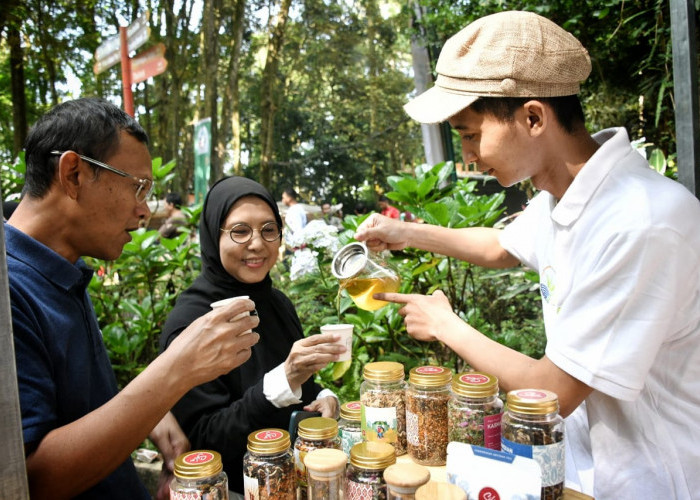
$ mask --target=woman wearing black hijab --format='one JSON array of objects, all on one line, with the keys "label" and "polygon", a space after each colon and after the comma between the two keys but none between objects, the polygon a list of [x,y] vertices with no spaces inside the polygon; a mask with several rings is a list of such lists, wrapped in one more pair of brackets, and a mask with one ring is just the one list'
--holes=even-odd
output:
[{"label": "woman wearing black hijab", "polygon": [[328,363],[336,360],[344,348],[332,344],[338,336],[321,334],[304,338],[300,321],[292,304],[284,294],[273,288],[269,272],[276,262],[281,241],[282,221],[275,201],[266,189],[258,183],[244,177],[230,177],[217,182],[210,190],[205,200],[200,222],[200,235],[202,270],[190,288],[181,294],[167,320],[160,339],[161,350],[167,348],[174,338],[194,320],[210,310],[210,303],[232,297],[246,295],[254,301],[260,322],[256,330],[261,339],[253,349],[249,361],[225,375],[191,390],[176,404],[172,411],[190,440],[192,449],[212,449],[220,452],[231,490],[243,493],[242,459],[246,449],[248,434],[258,429],[272,427],[287,429],[292,411],[304,409],[320,411],[323,416],[335,417],[338,409],[337,400],[331,391],[325,390],[313,382],[313,374]]}]

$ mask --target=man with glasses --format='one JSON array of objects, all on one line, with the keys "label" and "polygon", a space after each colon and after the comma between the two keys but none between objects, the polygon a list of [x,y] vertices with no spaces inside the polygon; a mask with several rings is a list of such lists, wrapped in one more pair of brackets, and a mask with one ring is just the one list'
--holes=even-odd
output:
[{"label": "man with glasses", "polygon": [[[192,324],[172,345],[119,393],[87,289],[92,273],[80,257],[87,256],[109,260],[118,258],[132,231],[151,215],[146,202],[154,189],[146,134],[134,119],[108,102],[98,99],[81,99],[57,105],[34,125],[26,141],[26,178],[21,202],[4,227],[23,434],[30,493],[33,498],[149,499],[149,494],[139,481],[129,455],[148,435],[160,449],[170,470],[177,455],[190,446],[169,410],[190,388],[228,372],[248,359],[259,335],[247,332],[259,324],[255,315],[232,321],[238,314],[255,309],[252,301],[240,301],[207,314]],[[165,483],[159,493],[167,497]]]}]

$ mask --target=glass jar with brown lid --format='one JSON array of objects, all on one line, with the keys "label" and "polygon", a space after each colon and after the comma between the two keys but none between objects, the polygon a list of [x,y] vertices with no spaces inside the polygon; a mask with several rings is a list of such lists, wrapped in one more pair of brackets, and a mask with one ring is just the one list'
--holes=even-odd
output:
[{"label": "glass jar with brown lid", "polygon": [[272,429],[262,429],[249,434],[247,444],[247,451],[243,458],[244,494],[245,498],[255,498],[261,500],[294,500],[296,496],[296,480],[294,464],[294,458],[292,453],[289,433],[285,430],[270,428]]},{"label": "glass jar with brown lid", "polygon": [[558,396],[550,391],[538,389],[521,389],[511,391],[507,394],[506,405],[502,421],[502,435],[501,442],[502,450],[513,454],[535,459],[542,471],[542,485],[541,496],[542,500],[563,499],[564,481],[565,477],[564,420],[559,414]]},{"label": "glass jar with brown lid", "polygon": [[368,363],[363,368],[363,381],[360,387],[360,396],[362,416],[361,421],[363,440],[383,442],[394,446],[397,457],[406,453],[406,419],[404,367],[401,363],[384,361]]},{"label": "glass jar with brown lid", "polygon": [[448,437],[448,402],[450,395],[449,391],[452,373],[449,369],[437,366],[420,366],[410,370],[408,384],[406,391],[406,429],[408,453],[415,462],[422,465],[437,466],[446,464]]},{"label": "glass jar with brown lid", "polygon": [[377,442],[364,442],[356,444],[351,450],[350,459],[346,472],[346,500],[362,500],[370,498],[374,500],[386,500],[388,495],[383,473],[385,469],[396,462],[396,456],[394,447],[387,443]]},{"label": "glass jar with brown lid", "polygon": [[297,499],[304,500],[307,498],[307,475],[304,463],[304,459],[307,453],[313,450],[321,448],[330,448],[341,450],[341,445],[338,436],[338,423],[335,419],[324,417],[312,417],[300,421],[298,425],[297,437],[294,444],[294,454],[297,482]]},{"label": "glass jar with brown lid", "polygon": [[479,372],[468,372],[455,375],[452,382],[450,400],[448,404],[448,429],[449,441],[461,442],[497,450],[501,450],[501,421],[503,409],[503,403],[498,396],[499,389],[498,380],[495,376]]},{"label": "glass jar with brown lid", "polygon": [[429,470],[423,466],[410,462],[408,463],[398,463],[391,465],[385,469],[383,476],[387,485],[387,500],[414,500],[416,490],[421,486],[429,481],[431,477]]},{"label": "glass jar with brown lid", "polygon": [[174,472],[174,477],[170,485],[170,498],[174,500],[196,500],[200,499],[215,500],[228,500],[228,479],[223,467],[221,456],[218,452],[210,450],[197,450],[181,454],[175,461]]},{"label": "glass jar with brown lid", "polygon": [[304,461],[307,471],[308,495],[309,500],[343,500],[345,489],[345,475],[347,460],[346,454],[339,450],[328,448],[323,448],[310,451],[305,457]]}]

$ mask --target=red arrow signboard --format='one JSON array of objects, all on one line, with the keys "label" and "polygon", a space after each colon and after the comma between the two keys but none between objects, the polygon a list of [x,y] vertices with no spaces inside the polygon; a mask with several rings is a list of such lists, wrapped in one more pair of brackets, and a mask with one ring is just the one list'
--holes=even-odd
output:
[{"label": "red arrow signboard", "polygon": [[[104,41],[97,49],[94,54],[96,62],[93,68],[96,75],[105,70],[118,63],[121,57],[120,52],[121,45],[120,36],[118,35]],[[150,28],[148,25],[149,11],[145,11],[127,28],[128,52],[135,50],[144,44],[148,39],[150,35]]]},{"label": "red arrow signboard", "polygon": [[168,61],[163,56],[159,56],[141,60],[139,61],[136,57],[132,61],[132,84],[138,83],[156,75],[163,73],[167,68]]}]

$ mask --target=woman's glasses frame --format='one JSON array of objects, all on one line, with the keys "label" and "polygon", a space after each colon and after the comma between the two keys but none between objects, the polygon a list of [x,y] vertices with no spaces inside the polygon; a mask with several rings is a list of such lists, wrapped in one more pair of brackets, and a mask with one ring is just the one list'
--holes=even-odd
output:
[{"label": "woman's glasses frame", "polygon": [[282,231],[280,226],[275,222],[271,221],[262,225],[259,229],[255,229],[246,223],[238,223],[228,229],[220,228],[220,231],[227,233],[233,242],[239,244],[244,244],[249,242],[252,238],[255,231],[259,233],[262,239],[267,242],[274,242],[280,239],[282,235]]}]

